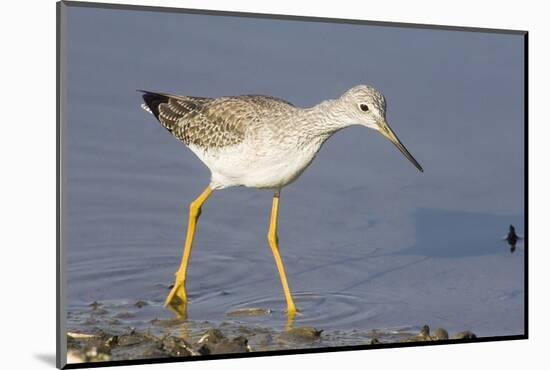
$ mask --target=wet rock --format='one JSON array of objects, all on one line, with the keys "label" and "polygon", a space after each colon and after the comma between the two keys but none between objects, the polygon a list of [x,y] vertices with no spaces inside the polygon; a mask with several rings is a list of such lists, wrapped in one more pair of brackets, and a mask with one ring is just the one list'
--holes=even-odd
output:
[{"label": "wet rock", "polygon": [[142,308],[148,305],[147,301],[139,300],[133,305],[138,308]]},{"label": "wet rock", "polygon": [[117,313],[114,317],[114,318],[119,319],[128,319],[136,317],[134,316],[136,315],[132,313],[127,311],[125,311],[123,312]]},{"label": "wet rock", "polygon": [[426,341],[445,340],[449,339],[449,335],[447,331],[446,330],[442,328],[438,328],[433,331],[433,333],[430,333],[430,329],[428,325],[423,325],[420,330],[418,334],[411,340],[414,341]]},{"label": "wet rock", "polygon": [[198,348],[198,352],[202,355],[222,354],[233,353],[239,353],[250,352],[250,348],[248,345],[248,339],[242,336],[231,339],[225,339],[215,342],[204,343]]},{"label": "wet rock", "polygon": [[213,344],[218,343],[226,339],[222,332],[218,329],[209,329],[198,341],[197,343],[202,344]]},{"label": "wet rock", "polygon": [[248,339],[243,336],[239,336],[228,341],[224,341],[218,344],[212,349],[211,353],[215,354],[218,353],[239,353],[250,352],[250,348],[248,345]]},{"label": "wet rock", "polygon": [[111,354],[110,349],[102,344],[97,338],[79,339],[74,339],[68,340],[67,346],[68,344],[67,361],[70,363],[95,362],[111,360]]},{"label": "wet rock", "polygon": [[202,355],[232,353],[238,353],[249,352],[250,348],[248,345],[248,339],[242,335],[232,339],[227,338],[219,329],[210,329],[198,340],[197,345],[198,345],[197,352]]},{"label": "wet rock", "polygon": [[284,340],[312,341],[320,339],[320,336],[323,330],[318,330],[313,327],[296,327],[298,328],[293,328],[281,333],[279,337]]},{"label": "wet rock", "polygon": [[98,335],[85,333],[69,332],[67,332],[67,336],[75,340],[85,340],[98,339],[99,337]]},{"label": "wet rock", "polygon": [[96,301],[92,302],[92,303],[88,305],[92,310],[97,310],[100,306],[101,308],[102,304]]},{"label": "wet rock", "polygon": [[269,333],[260,333],[255,335],[251,339],[255,340],[254,341],[255,345],[262,347],[268,346],[269,345],[273,343],[273,336]]},{"label": "wet rock", "polygon": [[428,325],[423,325],[421,328],[419,333],[418,333],[414,339],[414,340],[421,341],[428,341],[432,340],[432,337],[430,335],[430,329]]},{"label": "wet rock", "polygon": [[174,357],[183,357],[195,355],[198,355],[198,353],[192,349],[191,345],[188,344],[184,339],[172,336],[169,336],[162,339],[161,344],[161,349],[166,353]]},{"label": "wet rock", "polygon": [[235,311],[226,312],[226,316],[235,317],[241,317],[262,316],[266,316],[271,314],[273,312],[269,309],[263,308],[240,308],[242,309],[233,310]]},{"label": "wet rock", "polygon": [[445,329],[441,328],[437,328],[433,333],[432,335],[432,339],[435,340],[445,340],[449,339],[449,335],[447,331]]},{"label": "wet rock", "polygon": [[112,347],[111,348],[119,344],[119,337],[116,335],[110,337],[105,341],[105,345],[108,347]]},{"label": "wet rock", "polygon": [[91,362],[110,361],[111,357],[110,352],[106,351],[105,350],[104,348],[100,348],[93,346],[89,348],[85,351],[86,362]]},{"label": "wet rock", "polygon": [[155,359],[167,357],[172,357],[168,354],[158,346],[147,346],[147,347],[141,350],[137,355],[132,358],[137,359]]},{"label": "wet rock", "polygon": [[472,332],[468,330],[467,331],[463,331],[455,334],[453,337],[453,339],[474,339],[478,337]]},{"label": "wet rock", "polygon": [[116,343],[119,346],[130,346],[143,343],[149,339],[145,335],[137,333],[134,331],[129,334],[125,334],[123,335],[117,336]]},{"label": "wet rock", "polygon": [[70,364],[83,363],[87,360],[85,356],[82,352],[72,349],[67,351],[67,363]]}]

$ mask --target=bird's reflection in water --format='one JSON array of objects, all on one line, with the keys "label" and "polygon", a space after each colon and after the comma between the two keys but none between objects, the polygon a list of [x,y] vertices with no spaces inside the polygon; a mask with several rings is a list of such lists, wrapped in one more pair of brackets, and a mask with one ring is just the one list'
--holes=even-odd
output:
[{"label": "bird's reflection in water", "polygon": [[188,316],[187,311],[187,303],[181,302],[173,302],[167,306],[171,311],[175,313],[177,319],[182,320],[187,320]]},{"label": "bird's reflection in water", "polygon": [[[188,318],[187,304],[180,301],[178,302],[173,302],[167,306],[171,311],[175,313],[177,320],[187,320]],[[290,331],[293,327],[297,314],[300,314],[300,311],[296,311],[292,312],[287,312],[287,323],[285,329],[286,331]]]}]

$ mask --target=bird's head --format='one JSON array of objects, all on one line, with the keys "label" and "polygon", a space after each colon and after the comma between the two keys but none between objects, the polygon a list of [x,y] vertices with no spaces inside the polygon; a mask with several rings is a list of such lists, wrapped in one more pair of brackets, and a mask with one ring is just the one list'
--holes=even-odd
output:
[{"label": "bird's head", "polygon": [[378,91],[372,87],[365,85],[358,85],[349,90],[338,99],[343,106],[342,113],[347,125],[359,124],[377,131],[393,143],[401,152],[419,171],[423,172],[422,168],[401,142],[391,128],[386,120],[386,101],[383,95]]}]

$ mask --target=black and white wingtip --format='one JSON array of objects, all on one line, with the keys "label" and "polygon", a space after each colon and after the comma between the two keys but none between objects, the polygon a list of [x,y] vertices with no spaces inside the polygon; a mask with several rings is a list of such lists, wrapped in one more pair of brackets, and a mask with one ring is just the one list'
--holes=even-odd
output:
[{"label": "black and white wingtip", "polygon": [[153,113],[149,107],[144,103],[142,103],[141,106],[142,109],[151,114],[153,114]]},{"label": "black and white wingtip", "polygon": [[141,106],[144,110],[154,115],[159,120],[159,105],[168,101],[169,97],[165,95],[158,93],[142,90],[136,90],[142,93],[142,97],[144,102]]}]

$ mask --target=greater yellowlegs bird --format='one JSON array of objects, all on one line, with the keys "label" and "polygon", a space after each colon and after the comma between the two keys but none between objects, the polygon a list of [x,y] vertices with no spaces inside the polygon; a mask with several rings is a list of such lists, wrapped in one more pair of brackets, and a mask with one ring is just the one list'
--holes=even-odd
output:
[{"label": "greater yellowlegs bird", "polygon": [[293,300],[279,251],[277,228],[280,192],[282,188],[297,179],[313,160],[324,142],[335,132],[352,125],[362,125],[379,132],[393,143],[419,170],[424,170],[399,140],[386,121],[386,104],[384,96],[373,87],[360,85],[349,90],[335,100],[327,100],[309,108],[299,108],[280,98],[258,95],[247,95],[213,98],[177,95],[139,90],[143,93],[143,108],[154,115],[159,122],[177,138],[187,145],[211,171],[210,183],[190,205],[188,226],[181,264],[175,275],[175,284],[166,299],[165,305],[187,305],[186,274],[196,226],[203,203],[209,198],[213,191],[233,186],[246,186],[274,191],[270,222],[267,237],[280,277],[286,300],[288,316],[294,315],[297,310]]}]

